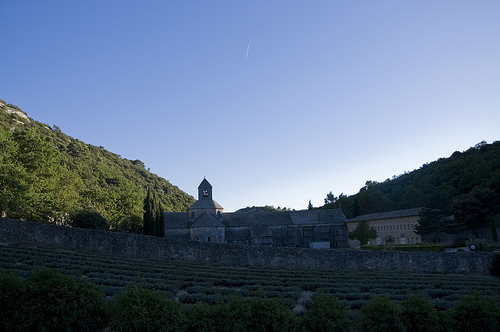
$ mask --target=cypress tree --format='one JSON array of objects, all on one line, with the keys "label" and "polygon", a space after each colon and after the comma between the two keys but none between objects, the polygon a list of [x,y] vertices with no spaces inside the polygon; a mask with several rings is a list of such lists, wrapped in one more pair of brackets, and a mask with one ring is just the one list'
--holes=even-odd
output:
[{"label": "cypress tree", "polygon": [[161,202],[159,198],[155,193],[155,192],[148,188],[148,192],[146,197],[144,201],[144,235],[151,235],[159,237],[165,237],[165,230],[163,214],[163,210]]},{"label": "cypress tree", "polygon": [[163,208],[160,200],[158,197],[157,202],[157,215],[156,219],[157,221],[157,225],[156,230],[157,228],[157,235],[155,236],[161,237],[165,237],[165,226]]},{"label": "cypress tree", "polygon": [[143,230],[144,235],[154,235],[153,230],[153,222],[154,222],[152,210],[153,206],[151,189],[149,188],[148,187],[147,195],[145,199],[144,200],[144,206],[143,225],[144,229]]}]

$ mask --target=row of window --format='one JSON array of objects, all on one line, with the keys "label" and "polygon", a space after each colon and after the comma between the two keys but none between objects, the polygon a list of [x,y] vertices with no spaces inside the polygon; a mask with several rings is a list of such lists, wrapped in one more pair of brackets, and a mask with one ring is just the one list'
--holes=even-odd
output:
[{"label": "row of window", "polygon": [[[381,231],[404,231],[409,230],[414,231],[416,224],[404,224],[402,225],[398,224],[396,225],[380,225],[370,226],[371,229],[373,229],[378,232]],[[349,232],[350,232],[354,231],[356,227],[352,226],[353,227],[349,227]]]}]

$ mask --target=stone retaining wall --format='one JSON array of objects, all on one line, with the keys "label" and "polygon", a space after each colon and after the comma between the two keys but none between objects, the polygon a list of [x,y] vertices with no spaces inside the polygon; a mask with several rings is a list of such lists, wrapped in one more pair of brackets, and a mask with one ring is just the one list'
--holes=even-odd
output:
[{"label": "stone retaining wall", "polygon": [[177,241],[163,238],[125,233],[74,228],[0,218],[0,244],[21,244],[39,247],[55,247],[67,250],[78,250],[131,257],[164,258],[236,266],[263,266],[309,268],[324,268],[346,270],[374,270],[478,274],[489,274],[492,261],[497,254],[486,252],[406,252],[372,251],[295,248],[281,248]]}]

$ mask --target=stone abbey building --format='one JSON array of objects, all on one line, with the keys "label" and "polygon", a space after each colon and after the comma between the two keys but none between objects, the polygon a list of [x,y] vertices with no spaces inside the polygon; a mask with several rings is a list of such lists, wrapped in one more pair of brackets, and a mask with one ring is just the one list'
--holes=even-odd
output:
[{"label": "stone abbey building", "polygon": [[212,198],[212,186],[205,178],[198,187],[198,200],[185,212],[165,212],[165,237],[189,241],[269,246],[276,247],[333,248],[348,248],[347,219],[340,209],[292,211],[268,211],[223,213],[223,208]]},{"label": "stone abbey building", "polygon": [[340,209],[328,209],[293,211],[259,211],[224,213],[223,208],[212,197],[212,186],[205,178],[198,187],[198,200],[185,212],[165,212],[165,238],[189,241],[255,245],[278,247],[317,248],[338,248],[359,247],[359,243],[348,239],[348,233],[353,231],[360,222],[368,221],[371,228],[377,231],[377,238],[370,242],[374,244],[415,244],[421,242],[421,237],[415,231],[415,227],[418,223],[420,208],[392,211],[359,216],[348,220]]}]

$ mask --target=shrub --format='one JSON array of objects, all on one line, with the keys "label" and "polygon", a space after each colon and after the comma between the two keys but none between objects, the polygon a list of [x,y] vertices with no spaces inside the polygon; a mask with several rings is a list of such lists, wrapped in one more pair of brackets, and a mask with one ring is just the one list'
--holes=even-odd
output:
[{"label": "shrub", "polygon": [[374,297],[361,309],[356,323],[360,332],[404,331],[404,327],[401,320],[401,309],[393,303],[386,295],[381,297]]},{"label": "shrub", "polygon": [[9,331],[16,330],[16,326],[20,326],[21,318],[17,313],[17,309],[22,306],[21,297],[24,291],[24,284],[17,275],[16,276],[13,272],[1,270],[0,273],[0,329],[2,331]]},{"label": "shrub", "polygon": [[432,244],[420,243],[422,244],[406,245],[363,245],[361,250],[375,250],[398,251],[409,251],[413,252],[418,251],[443,252],[446,250],[446,246],[443,244]]},{"label": "shrub", "polygon": [[185,317],[184,313],[180,304],[171,299],[167,299],[163,293],[156,291],[134,286],[135,287],[128,287],[116,296],[110,310],[110,328],[115,331],[177,331],[182,330]]},{"label": "shrub", "polygon": [[23,305],[20,313],[23,318],[22,330],[41,331],[100,330],[106,326],[106,304],[104,294],[96,285],[89,283],[78,283],[71,277],[54,270],[38,270],[26,280],[22,301]]},{"label": "shrub", "polygon": [[295,317],[288,308],[287,309],[282,300],[276,299],[277,298],[268,299],[264,297],[263,292],[259,292],[257,297],[253,298],[250,302],[250,316],[246,331],[274,331],[278,332],[291,330],[295,323]]},{"label": "shrub", "polygon": [[499,277],[500,277],[500,256],[498,253],[493,260],[492,263],[490,270],[492,274],[493,275]]},{"label": "shrub", "polygon": [[451,309],[451,317],[453,320],[453,329],[457,331],[466,331],[470,332],[481,331],[500,331],[500,308],[498,304],[492,300],[488,300],[481,297],[479,293],[475,292],[473,296],[467,296],[462,299],[455,308]]},{"label": "shrub", "polygon": [[348,310],[346,306],[340,303],[336,297],[324,295],[325,294],[319,294],[312,297],[310,301],[307,305],[307,310],[302,319],[302,324],[307,331],[349,331],[350,327],[350,322],[347,317]]},{"label": "shrub", "polygon": [[105,218],[100,214],[96,211],[90,208],[86,208],[76,212],[75,214],[71,216],[72,224],[70,224],[74,227],[85,228],[89,229],[108,230],[108,224]]},{"label": "shrub", "polygon": [[424,332],[427,331],[431,332],[435,331],[439,331],[439,319],[436,308],[435,310],[430,303],[420,295],[411,295],[406,300],[401,303],[401,311],[402,321],[408,331],[418,332],[420,331]]}]

